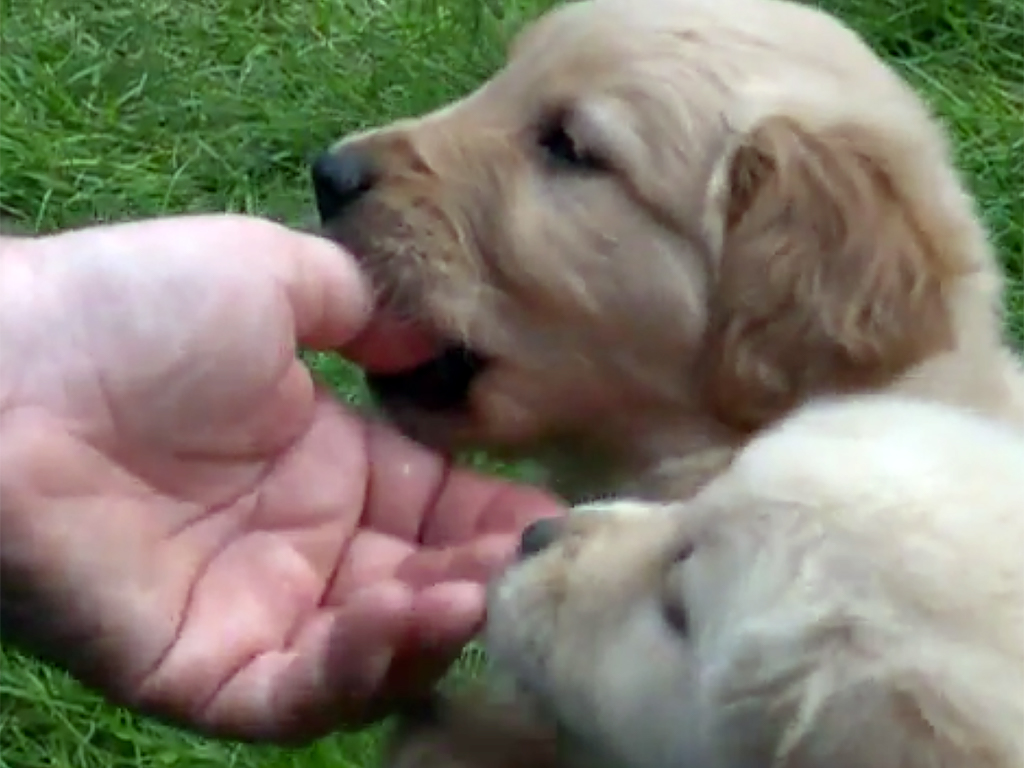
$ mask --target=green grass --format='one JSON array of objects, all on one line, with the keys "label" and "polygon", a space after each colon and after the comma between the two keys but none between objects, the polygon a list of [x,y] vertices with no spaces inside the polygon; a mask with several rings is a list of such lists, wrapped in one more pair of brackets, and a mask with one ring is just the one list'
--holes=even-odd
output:
[{"label": "green grass", "polygon": [[[0,73],[0,204],[3,214],[41,231],[90,222],[169,212],[224,210],[256,212],[294,223],[310,220],[311,205],[305,162],[315,151],[344,132],[429,108],[475,85],[501,61],[504,37],[549,0],[434,0],[8,0],[0,12],[3,50]],[[1018,341],[1024,338],[1024,15],[1020,0],[830,0],[826,4],[860,29],[916,83],[952,129],[960,162],[1010,274],[1011,329]],[[63,676],[7,650],[0,680],[0,768],[121,768],[147,766],[270,768],[341,768],[373,764],[374,733],[331,736],[302,751],[249,747],[200,739],[111,708]],[[312,364],[348,398],[363,397],[360,375],[342,361],[317,355]]]}]

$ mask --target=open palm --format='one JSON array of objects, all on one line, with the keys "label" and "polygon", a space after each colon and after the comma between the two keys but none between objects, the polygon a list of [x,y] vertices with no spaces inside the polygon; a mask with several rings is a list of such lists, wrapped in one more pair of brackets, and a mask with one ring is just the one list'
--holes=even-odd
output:
[{"label": "open palm", "polygon": [[293,740],[377,718],[394,699],[416,692],[440,675],[483,620],[483,582],[509,556],[522,526],[539,516],[558,513],[559,507],[542,493],[451,469],[441,457],[349,412],[317,386],[295,354],[297,344],[342,349],[362,332],[371,313],[366,291],[351,261],[326,244],[262,221],[226,216],[175,219],[86,230],[37,241],[6,261],[0,328],[7,362],[3,374],[0,456],[4,628],[116,700],[211,733],[249,739]]}]

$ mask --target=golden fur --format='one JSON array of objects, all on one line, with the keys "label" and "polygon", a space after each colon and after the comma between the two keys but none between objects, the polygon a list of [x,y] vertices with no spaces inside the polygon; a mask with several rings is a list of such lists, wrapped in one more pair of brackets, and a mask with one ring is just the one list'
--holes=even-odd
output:
[{"label": "golden fur", "polygon": [[[979,217],[953,164],[942,127],[912,90],[851,31],[830,15],[786,0],[595,0],[568,4],[542,17],[514,42],[506,66],[478,90],[436,112],[345,138],[332,151],[372,169],[324,228],[361,258],[386,310],[412,320],[441,342],[459,344],[485,359],[459,408],[425,408],[398,398],[385,403],[392,419],[414,438],[444,448],[477,446],[545,459],[557,489],[577,500],[613,494],[676,502],[742,481],[733,459],[812,399],[832,394],[876,392],[940,402],[1024,427],[1024,369],[1003,340],[1002,278]],[[918,499],[938,520],[934,543],[914,534],[909,508],[855,504],[874,481],[912,482],[913,474],[842,475],[871,453],[835,449],[851,466],[808,471],[826,495],[795,503],[793,486],[780,486],[782,510],[756,488],[700,525],[707,535],[751,545],[722,578],[767,602],[740,602],[708,583],[706,601],[722,600],[715,648],[684,662],[670,650],[655,612],[671,546],[694,524],[689,511],[626,521],[582,517],[555,550],[510,572],[492,599],[491,647],[543,706],[535,718],[514,704],[503,712],[461,701],[441,703],[429,718],[409,715],[389,755],[391,768],[580,765],[628,768],[762,768],[1020,768],[1013,690],[1024,690],[1016,652],[997,648],[994,636],[1021,618],[1006,601],[1020,596],[1012,565],[1001,601],[963,573],[999,578],[988,561],[993,521],[1008,510],[961,472],[948,450],[975,450],[946,442],[936,455],[957,491],[977,490],[978,547],[949,548],[972,524],[941,498]],[[878,575],[870,599],[889,617],[865,628],[865,649],[854,627],[828,622],[862,597],[842,580],[852,572]],[[793,597],[793,563],[818,563],[806,582],[826,602],[803,605]],[[897,655],[921,642],[941,655],[920,660],[888,655],[883,641],[899,628]],[[848,547],[858,537],[888,553],[877,574]],[[899,591],[917,556],[930,558],[919,596]],[[570,758],[552,758],[552,717],[569,731]],[[804,534],[817,529],[843,553],[837,568]],[[790,443],[796,468],[817,457],[812,436]],[[931,624],[915,612],[947,596],[950,608]],[[514,593],[563,604],[538,610],[507,602]],[[720,742],[691,730],[720,715]],[[796,531],[779,522],[795,506],[804,507]],[[831,667],[822,648],[835,649],[850,667]],[[964,427],[965,446],[985,429]],[[1018,525],[1006,539],[1022,552]],[[769,579],[759,593],[749,571]],[[734,697],[719,708],[704,696]],[[791,532],[809,551],[792,551]],[[1019,475],[1004,478],[1023,495]],[[842,530],[855,517],[867,527]],[[993,611],[984,621],[971,605]]]},{"label": "golden fur", "polygon": [[[1024,433],[1004,423],[921,399],[874,395],[811,403],[753,439],[729,468],[688,501],[676,504],[628,500],[600,503],[562,522],[563,528],[494,583],[489,600],[488,646],[495,662],[560,730],[561,765],[652,768],[1020,768],[1024,759]],[[470,743],[490,742],[496,755],[515,755],[512,730],[497,729],[478,704],[467,711],[439,712],[427,740],[408,732],[391,746],[395,768],[553,765],[545,759],[500,763],[485,759],[467,760]]]},{"label": "golden fur", "polygon": [[[391,415],[410,435],[439,447],[482,447],[550,458],[559,490],[578,499],[618,490],[659,498],[689,494],[717,472],[748,438],[815,394],[884,389],[938,399],[1024,423],[1024,373],[1002,340],[1001,275],[982,226],[954,166],[941,128],[916,95],[847,28],[825,13],[780,0],[599,0],[570,3],[541,18],[515,41],[506,67],[477,91],[433,113],[346,138],[333,151],[361,155],[373,168],[373,187],[327,224],[327,230],[361,257],[387,305],[443,339],[463,343],[491,361],[473,382],[464,408],[439,412],[392,404]],[[552,145],[581,161],[568,164],[540,145]]]}]

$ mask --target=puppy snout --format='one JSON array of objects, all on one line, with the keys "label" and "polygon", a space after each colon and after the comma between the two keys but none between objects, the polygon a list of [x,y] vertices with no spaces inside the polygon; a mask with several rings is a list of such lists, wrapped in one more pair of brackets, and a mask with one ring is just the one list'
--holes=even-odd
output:
[{"label": "puppy snout", "polygon": [[323,152],[314,160],[311,170],[312,180],[318,212],[322,222],[325,223],[342,213],[346,207],[353,203],[372,188],[374,183],[374,172],[372,162],[365,152],[356,147],[349,147],[336,152],[330,151]]},{"label": "puppy snout", "polygon": [[560,538],[564,528],[564,522],[559,518],[542,518],[533,522],[525,528],[521,535],[519,547],[519,559],[525,559],[539,553],[554,543]]}]

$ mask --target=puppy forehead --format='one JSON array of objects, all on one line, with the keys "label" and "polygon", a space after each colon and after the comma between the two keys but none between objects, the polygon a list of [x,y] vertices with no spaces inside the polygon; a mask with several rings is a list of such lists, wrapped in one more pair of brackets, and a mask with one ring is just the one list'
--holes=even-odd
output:
[{"label": "puppy forehead", "polygon": [[763,79],[766,66],[794,67],[798,73],[814,70],[851,74],[859,81],[885,70],[858,34],[833,15],[805,3],[786,0],[585,0],[562,5],[525,28],[514,40],[509,50],[509,66],[522,84],[531,79],[540,89],[593,87],[602,83],[635,88],[646,82],[662,93],[665,85],[658,80],[704,81],[721,90],[744,87],[748,81]]},{"label": "puppy forehead", "polygon": [[623,34],[626,25],[634,26],[624,17],[617,25],[608,13],[592,13],[592,2],[579,2],[560,7],[527,27],[512,43],[506,66],[490,83],[489,89],[502,98],[527,98],[533,101],[557,101],[580,97],[598,91],[635,61],[634,47],[628,40],[638,32],[630,27],[628,36]]},{"label": "puppy forehead", "polygon": [[729,17],[704,0],[584,0],[559,6],[533,22],[515,37],[509,49],[507,66],[495,81],[505,87],[516,85],[533,94],[586,94],[589,89],[607,92],[658,84],[662,80],[684,75],[691,69],[700,70],[709,59],[728,60],[730,43]]},{"label": "puppy forehead", "polygon": [[535,111],[602,97],[627,103],[645,112],[671,101],[678,109],[688,105],[700,115],[721,108],[764,74],[765,66],[795,67],[799,73],[818,68],[833,71],[841,60],[861,75],[876,68],[870,53],[852,32],[828,15],[800,4],[773,0],[584,0],[559,6],[525,28],[511,43],[507,66],[485,86],[487,112],[512,106],[521,113],[524,104]]}]

